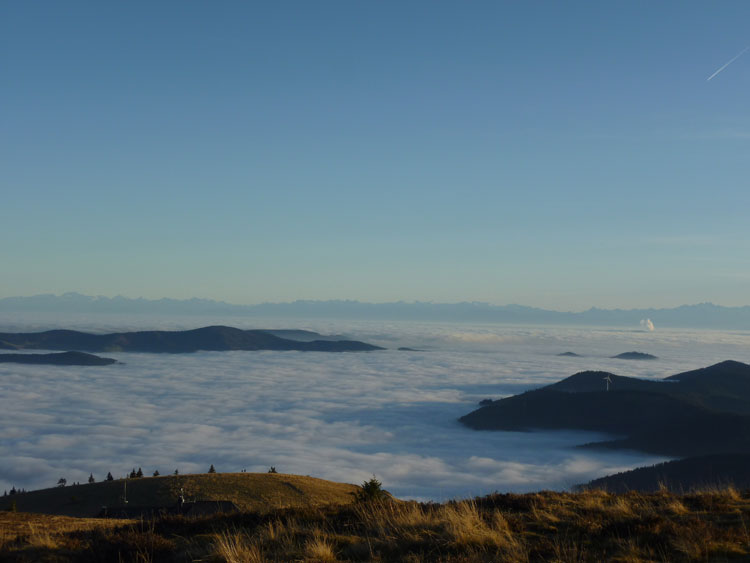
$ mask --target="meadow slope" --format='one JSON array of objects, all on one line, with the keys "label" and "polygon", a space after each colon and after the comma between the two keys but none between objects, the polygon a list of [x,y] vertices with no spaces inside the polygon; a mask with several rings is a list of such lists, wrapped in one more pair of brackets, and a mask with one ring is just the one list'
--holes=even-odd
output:
[{"label": "meadow slope", "polygon": [[83,517],[93,517],[100,513],[103,506],[112,507],[122,504],[121,499],[126,486],[128,505],[142,507],[175,507],[181,489],[186,501],[230,501],[243,511],[261,512],[273,509],[292,507],[315,506],[329,503],[344,504],[351,502],[359,487],[349,484],[337,483],[311,477],[276,473],[215,473],[211,474],[193,474],[125,479],[45,489],[0,498],[0,510],[8,510],[14,502],[17,511]]},{"label": "meadow slope", "polygon": [[39,531],[40,516],[6,512],[0,520],[0,560],[14,562],[164,561],[169,562],[209,561],[218,562],[304,561],[442,561],[446,562],[535,561],[735,561],[750,559],[750,495],[729,489],[681,495],[666,492],[614,494],[598,491],[570,493],[495,494],[469,501],[425,504],[387,500],[363,501],[349,504],[238,513],[191,519],[177,515],[146,522],[101,520],[101,525],[92,529],[92,520],[43,516],[45,531]]}]

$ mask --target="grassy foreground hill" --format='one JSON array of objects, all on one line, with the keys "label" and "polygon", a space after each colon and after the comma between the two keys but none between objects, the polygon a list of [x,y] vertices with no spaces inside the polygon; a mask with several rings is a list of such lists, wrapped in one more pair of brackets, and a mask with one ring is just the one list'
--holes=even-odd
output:
[{"label": "grassy foreground hill", "polygon": [[387,500],[217,515],[193,519],[178,515],[143,522],[102,520],[98,528],[92,520],[0,512],[0,560],[12,562],[52,561],[59,562],[162,562],[363,561],[457,562],[592,561],[634,562],[641,561],[747,561],[750,557],[750,497],[729,489],[684,495],[663,492],[615,494],[598,491],[575,493],[496,494],[470,501],[425,504]]},{"label": "grassy foreground hill", "polygon": [[240,510],[260,512],[280,508],[350,503],[359,489],[356,485],[333,482],[305,476],[271,473],[213,473],[163,476],[111,481],[52,488],[0,497],[0,510],[8,510],[14,502],[16,511],[82,517],[93,517],[100,513],[103,506],[114,507],[122,504],[121,498],[126,489],[128,505],[142,507],[171,507],[176,505],[181,488],[186,501],[232,501]]}]

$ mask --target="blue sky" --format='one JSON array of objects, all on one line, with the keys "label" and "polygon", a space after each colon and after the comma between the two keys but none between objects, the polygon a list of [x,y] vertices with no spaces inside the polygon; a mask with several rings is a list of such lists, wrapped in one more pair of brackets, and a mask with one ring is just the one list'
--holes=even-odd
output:
[{"label": "blue sky", "polygon": [[240,303],[310,299],[473,301],[526,304],[557,309],[665,306],[710,301],[726,305],[748,304],[750,291],[750,51],[707,82],[712,73],[750,44],[750,5],[746,2],[276,2],[49,2],[4,2],[0,6],[0,238],[0,297],[65,291],[136,297],[206,297]]}]

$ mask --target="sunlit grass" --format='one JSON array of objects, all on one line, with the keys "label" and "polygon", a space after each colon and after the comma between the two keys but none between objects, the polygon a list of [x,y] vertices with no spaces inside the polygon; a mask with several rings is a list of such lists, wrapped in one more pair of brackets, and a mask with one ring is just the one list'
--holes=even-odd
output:
[{"label": "sunlit grass", "polygon": [[614,494],[598,491],[575,493],[497,494],[471,500],[438,504],[382,500],[335,506],[292,508],[199,518],[171,517],[149,522],[75,519],[7,513],[0,527],[0,561],[92,561],[92,553],[101,560],[128,561],[195,561],[218,562],[303,561],[482,561],[617,561],[624,562],[692,560],[718,561],[750,559],[750,496],[734,489],[714,489],[706,492],[677,495],[666,492]]}]

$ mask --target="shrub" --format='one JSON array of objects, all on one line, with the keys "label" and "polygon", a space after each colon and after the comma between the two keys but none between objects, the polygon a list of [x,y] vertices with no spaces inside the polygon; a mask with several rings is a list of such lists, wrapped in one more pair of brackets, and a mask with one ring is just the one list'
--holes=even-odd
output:
[{"label": "shrub", "polygon": [[383,500],[388,497],[382,486],[382,482],[380,481],[373,475],[371,479],[366,481],[361,485],[361,489],[355,493],[355,497],[358,502],[363,502],[379,500]]}]

